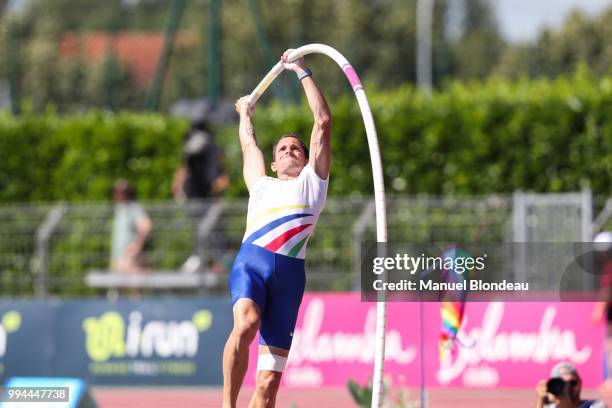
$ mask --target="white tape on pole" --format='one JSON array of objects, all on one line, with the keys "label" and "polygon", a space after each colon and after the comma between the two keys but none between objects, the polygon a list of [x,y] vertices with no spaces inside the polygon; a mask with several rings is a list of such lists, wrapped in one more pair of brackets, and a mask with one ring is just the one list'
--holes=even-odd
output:
[{"label": "white tape on pole", "polygon": [[[353,68],[345,57],[333,48],[323,44],[309,44],[296,49],[289,55],[289,62],[306,55],[314,53],[323,54],[331,58],[338,64],[353,87],[360,109],[364,123],[370,152],[373,175],[375,200],[377,233],[377,243],[387,243],[387,230],[385,196],[383,174],[377,135],[371,111],[364,90],[358,77]],[[376,341],[375,359],[374,364],[372,408],[381,408],[383,404],[383,378],[386,331],[386,302],[383,295],[379,295],[377,306]],[[278,62],[249,96],[248,103],[253,106],[270,85],[283,70],[282,63]]]}]

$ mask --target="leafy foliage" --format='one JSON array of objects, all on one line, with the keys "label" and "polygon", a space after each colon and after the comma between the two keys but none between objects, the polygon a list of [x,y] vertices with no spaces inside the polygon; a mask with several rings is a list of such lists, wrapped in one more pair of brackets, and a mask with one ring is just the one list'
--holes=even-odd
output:
[{"label": "leafy foliage", "polygon": [[76,201],[109,200],[113,182],[120,177],[128,178],[135,184],[140,199],[171,198],[171,177],[180,160],[180,145],[188,124],[181,120],[167,118],[152,114],[113,114],[106,112],[93,112],[85,115],[59,116],[50,110],[41,115],[26,112],[17,118],[0,112],[0,201]]},{"label": "leafy foliage", "polygon": [[347,386],[352,397],[359,407],[362,408],[370,407],[372,398],[372,389],[371,385],[367,385],[362,387],[357,383],[354,380],[350,379],[347,384]]},{"label": "leafy foliage", "polygon": [[[415,82],[416,1],[306,0],[277,1],[271,0],[256,0],[261,10],[261,30],[265,32],[269,45],[263,44],[256,34],[258,26],[247,1],[223,1],[221,9],[221,64],[223,97],[234,99],[253,88],[285,49],[313,42],[328,44],[340,50],[363,74],[365,82],[388,90],[400,83]],[[0,76],[11,76],[22,100],[31,101],[38,112],[51,103],[62,113],[95,108],[141,110],[144,102],[144,86],[133,81],[133,73],[119,61],[114,61],[115,73],[110,72],[111,55],[104,59],[89,60],[86,53],[71,57],[62,54],[59,46],[66,34],[105,33],[109,35],[142,32],[162,34],[169,14],[171,2],[159,0],[124,1],[70,0],[45,1],[31,0],[23,11],[2,14],[3,34],[0,44],[10,43],[12,47],[20,50],[13,56],[3,53],[9,63],[0,65]],[[434,79],[437,84],[449,77],[468,78],[482,78],[495,66],[503,43],[495,25],[490,0],[467,0],[463,3],[466,17],[457,22],[460,34],[450,38],[446,33],[445,24],[449,1],[440,0],[436,2],[433,32]],[[210,88],[208,73],[210,65],[209,1],[187,1],[164,85],[162,107],[166,108],[178,99],[202,97]],[[319,83],[329,95],[341,95],[350,87],[337,80],[336,72],[327,68],[322,57],[311,57],[309,61]],[[281,80],[274,84],[270,92],[286,101],[293,101],[300,91],[294,82],[290,88],[287,81]]]},{"label": "leafy foliage", "polygon": [[[597,79],[584,70],[567,79],[510,82],[499,78],[466,84],[454,81],[428,99],[407,85],[389,92],[367,91],[376,123],[385,171],[385,184],[393,193],[480,194],[511,192],[520,189],[541,192],[575,191],[590,187],[597,194],[609,195],[612,170],[612,123],[606,115],[612,103],[612,78]],[[332,149],[333,153],[331,195],[369,194],[372,190],[370,160],[362,120],[353,96],[346,96],[331,103],[333,122]],[[305,104],[294,107],[273,104],[256,112],[254,118],[259,142],[267,158],[271,160],[270,148],[275,138],[288,131],[295,131],[307,137],[310,131],[310,115]],[[224,144],[230,162],[231,180],[239,180],[241,176],[240,153],[236,140],[236,127],[222,129],[219,141]],[[242,182],[231,185],[230,195],[245,194]]]},{"label": "leafy foliage", "polygon": [[[584,69],[570,78],[513,82],[499,78],[467,84],[452,82],[428,99],[408,85],[392,91],[367,91],[377,127],[387,187],[392,193],[481,194],[510,192],[520,189],[538,192],[574,191],[589,187],[598,195],[609,195],[612,169],[612,120],[608,114],[612,101],[612,78],[597,79]],[[187,126],[186,122],[157,115],[97,112],[61,117],[49,110],[43,116],[27,112],[19,117],[0,114],[0,202],[35,201],[84,201],[108,199],[113,180],[121,176],[134,182],[142,199],[169,199],[172,175],[180,159],[181,137]],[[368,195],[372,190],[370,159],[361,116],[352,95],[330,101],[333,119],[331,195]],[[283,133],[294,131],[308,139],[311,127],[311,115],[305,103],[287,106],[277,102],[266,106],[258,106],[254,119],[259,143],[269,164],[273,141]],[[217,141],[225,150],[226,165],[232,181],[228,196],[245,196],[246,191],[242,178],[242,160],[235,124],[217,130]]]},{"label": "leafy foliage", "polygon": [[612,48],[609,40],[612,35],[612,7],[606,11],[594,17],[575,11],[568,16],[561,27],[555,30],[548,29],[541,32],[535,42],[528,44],[521,44],[506,48],[500,58],[499,63],[493,71],[516,79],[521,76],[536,77],[552,77],[573,72],[582,65],[586,65],[597,75],[609,74],[612,63]]}]

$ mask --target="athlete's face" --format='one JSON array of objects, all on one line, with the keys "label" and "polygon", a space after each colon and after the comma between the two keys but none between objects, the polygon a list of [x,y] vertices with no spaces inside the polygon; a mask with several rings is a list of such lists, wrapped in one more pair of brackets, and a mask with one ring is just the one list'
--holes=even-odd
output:
[{"label": "athlete's face", "polygon": [[278,174],[279,178],[284,176],[293,177],[297,177],[308,161],[305,155],[305,153],[297,138],[291,137],[284,137],[278,143],[275,152],[275,161],[271,163],[272,170]]}]

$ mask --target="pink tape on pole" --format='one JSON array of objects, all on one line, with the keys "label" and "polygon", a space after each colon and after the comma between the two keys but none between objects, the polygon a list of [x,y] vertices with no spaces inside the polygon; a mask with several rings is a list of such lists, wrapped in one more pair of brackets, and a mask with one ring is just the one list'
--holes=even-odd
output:
[{"label": "pink tape on pole", "polygon": [[355,92],[360,89],[363,89],[362,85],[355,71],[351,65],[349,64],[345,64],[342,68],[346,76],[353,88]]}]

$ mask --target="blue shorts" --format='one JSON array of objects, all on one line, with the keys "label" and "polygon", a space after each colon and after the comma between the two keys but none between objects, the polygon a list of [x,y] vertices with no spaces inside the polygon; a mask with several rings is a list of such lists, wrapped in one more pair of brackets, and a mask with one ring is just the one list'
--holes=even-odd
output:
[{"label": "blue shorts", "polygon": [[304,260],[275,253],[261,247],[251,244],[242,244],[239,252],[235,259],[229,278],[229,287],[233,305],[241,298],[250,298],[258,305],[261,315],[261,321],[259,343],[261,344],[289,350],[291,345],[293,333],[305,287],[305,277]]}]

